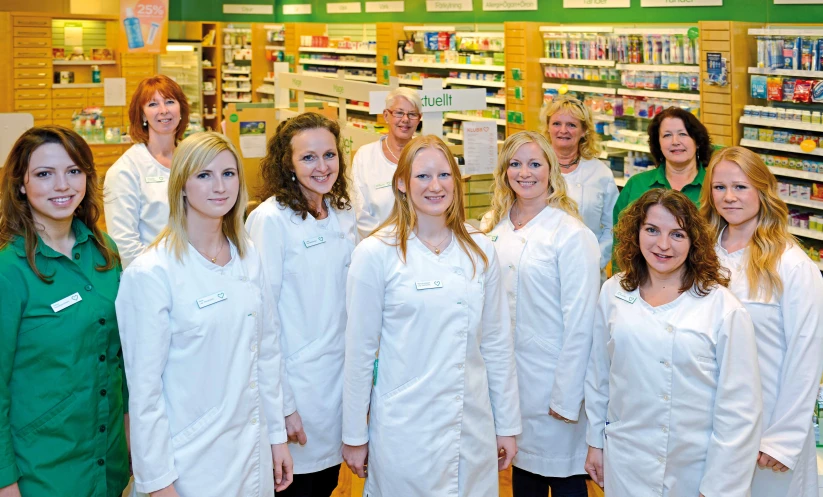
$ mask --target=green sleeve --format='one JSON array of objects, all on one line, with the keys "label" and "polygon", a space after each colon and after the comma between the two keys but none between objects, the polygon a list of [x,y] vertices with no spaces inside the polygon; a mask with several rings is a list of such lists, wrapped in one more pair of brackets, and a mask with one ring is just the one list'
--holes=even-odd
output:
[{"label": "green sleeve", "polygon": [[615,258],[618,241],[616,235],[618,222],[622,211],[630,204],[631,190],[633,183],[631,177],[620,193],[613,209],[613,236],[612,255],[611,259],[612,263],[612,274],[616,274],[620,271]]},{"label": "green sleeve", "polygon": [[0,316],[0,379],[0,489],[16,482],[20,476],[12,441],[10,421],[10,412],[11,400],[10,385],[17,342],[17,336],[21,321],[23,302],[20,295],[20,289],[13,286],[7,277],[0,275]]},{"label": "green sleeve", "polygon": [[124,363],[122,353],[119,359],[122,377],[122,400],[123,404],[124,414],[129,414],[129,394],[128,387],[126,379]]}]

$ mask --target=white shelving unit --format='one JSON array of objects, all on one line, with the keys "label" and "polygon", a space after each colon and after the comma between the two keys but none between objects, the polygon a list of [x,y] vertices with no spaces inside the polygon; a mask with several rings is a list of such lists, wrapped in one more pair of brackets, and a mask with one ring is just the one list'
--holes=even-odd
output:
[{"label": "white shelving unit", "polygon": [[800,122],[757,118],[744,116],[739,119],[740,124],[745,124],[768,127],[771,128],[780,128],[819,132],[823,133],[823,125],[819,124],[804,123]]},{"label": "white shelving unit", "polygon": [[616,90],[618,95],[633,96],[652,98],[665,98],[690,101],[700,101],[700,95],[697,93],[686,93],[672,92],[665,90],[641,90],[626,88],[620,88]]},{"label": "white shelving unit", "polygon": [[94,65],[115,65],[117,61],[111,60],[72,60],[56,59],[51,63],[54,65],[66,65],[70,66],[87,65],[89,66]]},{"label": "white shelving unit", "polygon": [[769,166],[769,170],[776,176],[787,177],[823,182],[823,173],[816,173],[780,167]]},{"label": "white shelving unit", "polygon": [[579,66],[604,67],[615,67],[616,63],[614,60],[593,60],[573,59],[551,58],[540,58],[538,62],[545,64]]},{"label": "white shelving unit", "polygon": [[802,228],[799,227],[789,226],[788,230],[792,234],[798,236],[820,240],[823,240],[823,232]]},{"label": "white shelving unit", "polygon": [[790,205],[794,205],[814,209],[823,210],[823,201],[809,200],[800,199],[792,197],[781,196],[780,198]]},{"label": "white shelving unit", "polygon": [[749,147],[786,152],[808,155],[823,156],[823,148],[817,148],[810,152],[804,152],[799,145],[774,143],[756,140],[745,139],[741,139],[740,146]]},{"label": "white shelving unit", "polygon": [[565,87],[570,91],[589,93],[607,95],[613,95],[617,94],[617,89],[613,88],[593,86],[558,83],[542,83],[542,89],[560,89],[561,87]]},{"label": "white shelving unit", "polygon": [[503,81],[475,80],[471,80],[463,78],[445,78],[445,84],[450,85],[457,85],[474,86],[492,88],[505,88],[505,82]]},{"label": "white shelving unit", "polygon": [[805,78],[823,78],[823,71],[809,71],[803,70],[781,69],[774,69],[755,67],[748,67],[748,73],[750,74],[771,76],[769,75],[791,76]]},{"label": "white shelving unit", "polygon": [[658,72],[694,73],[701,71],[699,65],[670,65],[648,64],[634,64],[618,63],[615,67],[619,70]]},{"label": "white shelving unit", "polygon": [[377,55],[376,51],[365,50],[347,49],[330,48],[314,47],[299,47],[297,51],[304,53],[324,53],[335,54],[358,55],[368,55],[375,56]]},{"label": "white shelving unit", "polygon": [[410,61],[396,61],[394,66],[401,67],[440,69],[469,70],[492,72],[505,72],[505,66],[501,66],[489,64],[470,64],[446,63],[408,62]]},{"label": "white shelving unit", "polygon": [[299,59],[297,64],[308,65],[318,65],[342,67],[367,68],[376,69],[377,66],[376,62],[363,62],[341,61],[334,60],[312,59]]},{"label": "white shelving unit", "polygon": [[501,126],[505,126],[506,122],[505,120],[501,119],[488,118],[480,116],[474,116],[455,113],[445,113],[443,118],[447,119],[469,121],[494,121]]}]

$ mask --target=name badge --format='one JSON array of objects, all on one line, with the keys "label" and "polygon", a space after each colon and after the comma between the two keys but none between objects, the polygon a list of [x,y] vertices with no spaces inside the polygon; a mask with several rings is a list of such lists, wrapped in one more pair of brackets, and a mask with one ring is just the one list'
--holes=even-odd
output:
[{"label": "name badge", "polygon": [[636,296],[632,296],[620,290],[619,290],[615,293],[615,297],[616,297],[629,303],[629,304],[633,304],[637,299],[637,297]]},{"label": "name badge", "polygon": [[430,289],[443,288],[442,281],[438,280],[431,281],[427,281],[417,282],[415,284],[417,290],[423,290]]},{"label": "name badge", "polygon": [[376,184],[375,188],[377,189],[388,188],[386,187],[391,187],[392,183],[391,181],[387,182],[381,183]]},{"label": "name badge", "polygon": [[51,307],[55,313],[60,311],[77,303],[83,300],[78,292],[71,295],[52,304],[51,303]]},{"label": "name badge", "polygon": [[201,298],[196,301],[199,308],[201,309],[228,299],[225,292],[217,292],[217,293]]},{"label": "name badge", "polygon": [[321,244],[325,243],[325,240],[323,236],[319,236],[317,237],[305,240],[303,242],[306,248],[308,248]]},{"label": "name badge", "polygon": [[166,181],[166,178],[163,176],[147,176],[146,179],[146,183],[161,183]]},{"label": "name badge", "polygon": [[493,242],[496,242],[498,238],[498,235],[494,235],[489,234],[485,235]]}]

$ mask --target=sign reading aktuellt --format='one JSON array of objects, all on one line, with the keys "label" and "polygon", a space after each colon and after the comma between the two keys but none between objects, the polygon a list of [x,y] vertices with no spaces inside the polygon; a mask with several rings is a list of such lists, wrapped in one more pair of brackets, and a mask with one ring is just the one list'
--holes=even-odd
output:
[{"label": "sign reading aktuellt", "polygon": [[[418,91],[422,105],[421,113],[441,112],[457,110],[481,110],[486,108],[486,89],[476,88],[478,89]],[[388,92],[384,91],[370,91],[369,106],[370,114],[381,114],[385,107],[385,99]]]}]

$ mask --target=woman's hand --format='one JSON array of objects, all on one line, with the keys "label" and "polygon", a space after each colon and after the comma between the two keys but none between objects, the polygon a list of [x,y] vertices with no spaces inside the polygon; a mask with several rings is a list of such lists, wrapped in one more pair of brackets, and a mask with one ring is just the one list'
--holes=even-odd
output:
[{"label": "woman's hand", "polygon": [[516,441],[514,436],[496,436],[497,443],[498,459],[498,471],[502,471],[508,468],[517,453]]},{"label": "woman's hand", "polygon": [[176,491],[173,484],[155,492],[151,492],[149,495],[152,497],[179,497],[179,495]]},{"label": "woman's hand", "polygon": [[574,422],[570,420],[557,413],[550,408],[549,413],[550,416],[558,420],[562,421],[566,423],[572,423]]},{"label": "woman's hand", "polygon": [[366,478],[368,469],[368,443],[358,446],[343,445],[342,454],[345,462],[351,471],[360,478]]},{"label": "woman's hand", "polygon": [[287,488],[293,481],[293,461],[286,443],[276,444],[271,445],[274,473],[275,491],[281,492]]},{"label": "woman's hand", "polygon": [[763,452],[759,452],[757,463],[761,469],[770,468],[775,472],[785,472],[789,470],[789,468],[776,459],[767,454]]},{"label": "woman's hand", "polygon": [[19,490],[18,484],[16,482],[12,484],[1,488],[0,489],[0,497],[21,497],[21,494]]},{"label": "woman's hand", "polygon": [[295,412],[285,418],[285,422],[288,440],[289,443],[298,443],[304,446],[307,442],[307,437],[303,428],[302,419],[297,411]]},{"label": "woman's hand", "polygon": [[603,450],[589,446],[584,468],[591,478],[602,488],[604,487],[603,456]]}]

